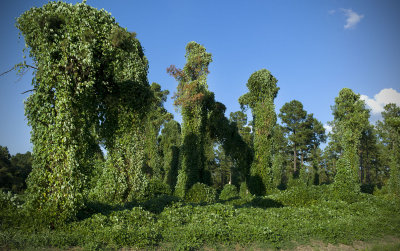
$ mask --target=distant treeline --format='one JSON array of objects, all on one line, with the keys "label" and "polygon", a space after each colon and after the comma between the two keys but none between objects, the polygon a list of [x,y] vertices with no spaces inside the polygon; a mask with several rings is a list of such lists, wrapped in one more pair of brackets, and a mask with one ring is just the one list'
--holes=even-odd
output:
[{"label": "distant treeline", "polygon": [[0,145],[0,190],[11,191],[15,193],[19,193],[26,189],[26,180],[28,176],[32,169],[32,156],[29,151],[24,154],[18,153],[15,155],[10,155],[8,148]]}]

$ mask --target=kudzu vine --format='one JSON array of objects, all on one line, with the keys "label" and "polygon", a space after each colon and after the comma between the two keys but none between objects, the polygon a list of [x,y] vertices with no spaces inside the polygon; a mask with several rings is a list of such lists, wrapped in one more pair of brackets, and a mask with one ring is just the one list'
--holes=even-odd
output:
[{"label": "kudzu vine", "polygon": [[273,177],[272,168],[272,130],[276,123],[276,114],[274,108],[274,99],[275,99],[280,88],[276,86],[277,80],[267,69],[262,69],[252,74],[248,80],[247,85],[249,92],[243,95],[239,98],[239,102],[242,108],[249,107],[251,108],[253,116],[254,129],[254,159],[250,171],[251,178],[249,186],[253,193],[260,195],[267,193],[274,187],[272,177]]},{"label": "kudzu vine", "polygon": [[143,120],[149,107],[151,92],[147,78],[148,63],[141,46],[134,34],[119,26],[111,15],[103,10],[98,10],[83,3],[74,5],[61,2],[50,2],[40,8],[32,8],[21,15],[17,21],[17,26],[22,34],[36,69],[32,83],[34,90],[25,103],[25,111],[29,124],[32,128],[31,136],[34,157],[33,170],[28,181],[28,207],[45,216],[45,220],[52,224],[73,219],[84,203],[83,192],[87,186],[88,176],[95,162],[96,154],[100,151],[99,144],[103,143],[108,152],[108,158],[104,172],[109,177],[102,177],[99,184],[115,182],[111,187],[96,187],[104,190],[98,195],[118,201],[126,201],[135,197],[140,197],[146,187],[147,181],[142,171],[144,156]]},{"label": "kudzu vine", "polygon": [[186,63],[183,69],[179,69],[172,65],[166,71],[178,81],[177,91],[174,96],[174,105],[181,109],[183,123],[182,124],[182,141],[180,149],[180,168],[178,174],[175,192],[176,196],[184,197],[186,193],[191,186],[198,182],[204,182],[205,166],[205,149],[207,141],[206,127],[208,110],[207,109],[208,103],[213,102],[214,98],[213,93],[209,92],[207,84],[208,66],[212,61],[212,57],[203,46],[195,42],[189,42],[186,47]]}]

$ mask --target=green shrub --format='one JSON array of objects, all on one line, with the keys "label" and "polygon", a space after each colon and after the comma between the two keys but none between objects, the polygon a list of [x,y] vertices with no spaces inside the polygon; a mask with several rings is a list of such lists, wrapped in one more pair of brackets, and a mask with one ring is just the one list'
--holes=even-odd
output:
[{"label": "green shrub", "polygon": [[159,196],[166,195],[171,195],[172,193],[171,189],[169,185],[157,179],[154,179],[150,180],[147,188],[145,192],[145,197],[148,198],[155,198]]},{"label": "green shrub", "polygon": [[13,193],[9,191],[8,192],[0,191],[0,209],[11,208],[21,208],[23,203],[19,195]]},{"label": "green shrub", "polygon": [[240,197],[244,199],[248,198],[252,196],[247,186],[246,182],[242,182],[240,186],[239,195]]},{"label": "green shrub", "polygon": [[386,185],[382,186],[379,190],[378,186],[375,190],[374,188],[373,195],[378,196],[383,196],[387,195],[389,191],[388,192],[388,187],[389,186]]},{"label": "green shrub", "polygon": [[[12,203],[3,203],[5,210],[0,210],[0,246],[4,249],[69,249],[77,247],[84,249],[144,249],[189,250],[220,246],[224,249],[233,249],[238,245],[248,250],[250,245],[260,245],[264,248],[274,249],[287,248],[288,242],[301,243],[308,243],[310,239],[331,243],[351,243],[356,240],[364,240],[384,236],[400,237],[400,200],[390,197],[360,193],[358,200],[352,203],[332,199],[331,193],[332,185],[310,186],[305,189],[295,187],[269,196],[261,197],[250,196],[246,199],[236,199],[225,201],[224,204],[218,203],[204,205],[186,204],[171,196],[164,195],[141,203],[143,207],[109,206],[105,209],[105,204],[100,204],[100,213],[92,213],[85,219],[67,223],[63,226],[51,230],[47,227],[27,226],[33,222],[25,220],[29,223],[14,223],[21,215],[21,210]],[[10,201],[8,198],[1,201]],[[9,196],[3,193],[3,197]]]},{"label": "green shrub", "polygon": [[312,205],[319,202],[321,200],[326,200],[331,197],[330,193],[331,187],[325,185],[317,186],[311,186],[299,185],[288,188],[287,190],[281,191],[268,197],[279,202],[286,206],[295,206],[295,207]]},{"label": "green shrub", "polygon": [[194,203],[212,203],[216,201],[216,199],[217,193],[215,189],[204,184],[200,183],[195,183],[189,190],[186,195],[186,201]]},{"label": "green shrub", "polygon": [[157,213],[157,214],[161,213],[164,209],[164,208],[173,204],[180,201],[181,200],[179,197],[168,195],[161,195],[161,196],[145,201],[143,204],[144,209],[145,209],[153,213]]},{"label": "green shrub", "polygon": [[220,200],[228,200],[233,198],[238,197],[238,192],[236,186],[231,184],[226,184],[223,188],[223,189],[220,194],[219,197]]}]

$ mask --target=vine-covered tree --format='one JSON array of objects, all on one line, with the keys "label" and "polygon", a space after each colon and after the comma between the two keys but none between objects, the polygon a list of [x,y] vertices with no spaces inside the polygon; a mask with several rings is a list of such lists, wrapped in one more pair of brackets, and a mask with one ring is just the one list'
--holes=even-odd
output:
[{"label": "vine-covered tree", "polygon": [[274,100],[276,97],[279,89],[276,85],[277,81],[273,75],[266,69],[262,69],[252,74],[246,84],[249,92],[243,95],[239,98],[239,102],[242,108],[246,107],[250,107],[253,115],[254,133],[254,160],[252,164],[250,174],[252,178],[250,182],[252,193],[259,194],[264,194],[268,191],[273,188],[272,175],[271,169],[272,163],[272,132],[273,128],[276,123],[276,116],[274,108]]},{"label": "vine-covered tree", "polygon": [[339,92],[339,96],[335,98],[335,104],[332,108],[334,117],[332,124],[336,135],[332,136],[337,138],[340,145],[343,150],[339,158],[337,165],[337,169],[335,179],[335,191],[340,198],[345,199],[352,199],[360,189],[360,184],[358,176],[358,172],[360,164],[357,152],[363,132],[369,123],[369,112],[365,107],[364,101],[360,100],[360,95],[355,94],[351,89],[344,88]]},{"label": "vine-covered tree", "polygon": [[203,46],[195,42],[189,42],[186,47],[186,63],[183,69],[179,69],[172,65],[166,71],[178,81],[177,91],[174,96],[174,105],[180,108],[182,116],[182,142],[180,150],[180,165],[175,192],[176,196],[184,197],[187,190],[194,184],[198,182],[204,182],[205,162],[205,145],[207,140],[206,127],[208,110],[207,107],[210,100],[214,103],[214,98],[213,94],[209,92],[207,84],[208,67],[212,60],[211,54],[207,52]]},{"label": "vine-covered tree", "polygon": [[138,195],[145,188],[146,181],[142,169],[144,159],[143,126],[142,121],[149,102],[150,92],[147,77],[148,63],[141,46],[134,33],[129,33],[118,25],[110,14],[103,10],[100,11],[83,3],[74,5],[61,2],[50,2],[40,8],[33,8],[22,14],[17,21],[17,26],[24,37],[34,64],[33,92],[24,104],[29,125],[32,127],[31,138],[33,145],[33,169],[28,181],[28,207],[47,217],[40,218],[53,224],[73,218],[83,205],[83,189],[87,187],[88,175],[92,169],[96,155],[100,150],[98,142],[102,141],[108,151],[108,178],[103,179],[112,187],[102,187],[104,192],[101,196],[123,201]]},{"label": "vine-covered tree", "polygon": [[172,192],[175,188],[177,180],[179,164],[179,155],[181,140],[181,128],[179,123],[174,120],[170,120],[169,122],[165,123],[163,128],[159,137],[159,142],[161,150],[163,161],[163,175],[164,173],[163,181],[170,186]]},{"label": "vine-covered tree", "polygon": [[302,161],[304,155],[306,160],[311,164],[312,170],[309,170],[312,175],[312,182],[315,186],[319,184],[319,173],[321,172],[322,162],[322,152],[319,146],[321,143],[325,143],[327,138],[325,133],[325,129],[320,121],[313,117],[313,114],[308,114],[305,126],[306,135],[304,143],[305,147],[302,147]]},{"label": "vine-covered tree", "polygon": [[162,158],[160,154],[161,148],[160,150],[158,139],[161,127],[167,122],[173,118],[173,115],[167,111],[164,107],[164,103],[167,99],[167,95],[169,94],[169,90],[161,90],[161,86],[156,83],[152,83],[151,87],[152,95],[151,107],[146,117],[147,121],[146,129],[145,134],[145,163],[147,172],[151,178],[153,178],[162,181],[164,176],[162,162]]},{"label": "vine-covered tree", "polygon": [[377,125],[378,126],[378,130],[384,146],[383,152],[382,153],[387,160],[388,166],[390,170],[388,184],[388,186],[390,193],[400,197],[400,107],[393,103],[390,103],[385,106],[382,113],[383,121],[379,121]]},{"label": "vine-covered tree", "polygon": [[379,160],[379,155],[378,138],[376,130],[372,125],[368,124],[365,129],[362,133],[361,141],[358,149],[358,153],[360,160],[360,182],[366,187],[371,187],[379,183],[379,179],[377,179],[376,174],[380,169],[381,164]]},{"label": "vine-covered tree", "polygon": [[273,182],[275,187],[282,189],[286,187],[288,182],[289,177],[292,172],[291,171],[292,168],[290,148],[289,147],[288,140],[285,136],[285,130],[283,126],[276,124],[273,129],[273,135],[272,166]]}]

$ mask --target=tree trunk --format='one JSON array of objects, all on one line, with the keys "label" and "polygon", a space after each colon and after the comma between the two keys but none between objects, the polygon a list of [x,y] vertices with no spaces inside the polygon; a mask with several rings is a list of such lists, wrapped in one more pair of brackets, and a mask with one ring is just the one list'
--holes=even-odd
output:
[{"label": "tree trunk", "polygon": [[296,162],[297,158],[296,151],[296,144],[294,144],[294,177],[296,175],[297,171]]},{"label": "tree trunk", "polygon": [[302,151],[301,154],[301,168],[303,168],[304,156],[303,158],[304,153]]},{"label": "tree trunk", "polygon": [[[371,168],[370,166],[370,162],[369,162],[366,167],[366,181],[369,185],[371,183],[370,176],[370,168]],[[367,156],[367,160],[369,160],[369,152],[367,147],[367,153],[366,151]]]},{"label": "tree trunk", "polygon": [[231,186],[232,182],[232,167],[230,168],[229,179],[229,183]]},{"label": "tree trunk", "polygon": [[360,183],[363,184],[364,173],[364,169],[363,156],[363,152],[361,152],[360,157],[360,173],[359,171],[360,175]]}]

